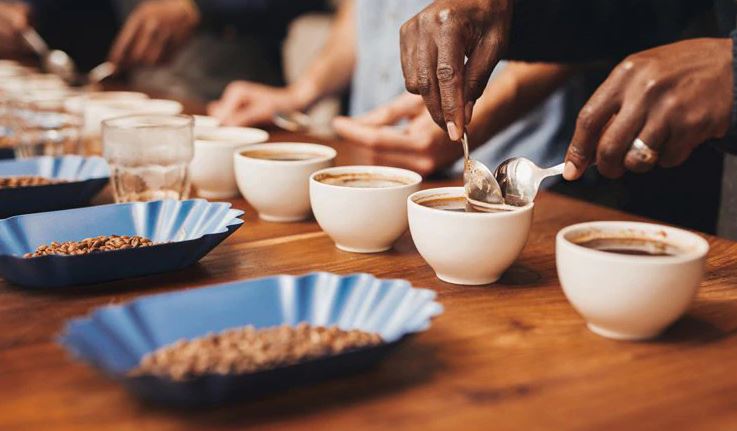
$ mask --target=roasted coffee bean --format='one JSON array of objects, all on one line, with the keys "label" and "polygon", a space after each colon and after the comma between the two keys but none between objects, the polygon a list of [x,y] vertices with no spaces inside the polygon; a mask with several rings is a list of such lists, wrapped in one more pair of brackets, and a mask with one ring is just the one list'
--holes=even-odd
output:
[{"label": "roasted coffee bean", "polygon": [[238,374],[247,373],[284,366],[319,357],[334,355],[351,350],[378,345],[384,342],[378,334],[355,330],[344,331],[336,327],[318,327],[302,323],[296,326],[283,325],[275,327],[260,329],[249,326],[232,329],[190,340],[181,340],[161,348],[143,357],[138,367],[129,373],[131,376],[152,375],[170,378],[174,380],[182,380],[205,374]]},{"label": "roasted coffee bean", "polygon": [[15,188],[48,185],[57,184],[68,182],[65,180],[57,179],[53,179],[37,176],[13,176],[11,177],[0,177],[0,189],[7,188]]},{"label": "roasted coffee bean", "polygon": [[56,242],[52,242],[48,245],[41,245],[32,253],[27,253],[22,257],[29,258],[53,254],[60,255],[80,255],[94,252],[145,247],[155,245],[152,241],[146,238],[139,236],[125,236],[111,235],[109,236],[101,236],[90,238],[86,238],[80,241]]}]

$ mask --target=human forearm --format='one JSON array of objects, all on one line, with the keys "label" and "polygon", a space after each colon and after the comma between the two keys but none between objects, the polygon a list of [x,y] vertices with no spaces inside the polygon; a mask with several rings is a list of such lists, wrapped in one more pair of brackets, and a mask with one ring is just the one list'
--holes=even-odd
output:
[{"label": "human forearm", "polygon": [[356,43],[354,9],[353,0],[345,0],[339,9],[328,40],[318,56],[313,60],[309,68],[299,79],[288,87],[300,105],[301,109],[305,109],[323,98],[344,90],[350,82],[356,60]]},{"label": "human forearm", "polygon": [[494,135],[513,123],[540,104],[546,98],[562,85],[573,72],[574,67],[556,64],[526,63],[513,62],[508,64],[502,72],[490,81],[482,97],[478,99],[473,111],[472,120],[469,127],[472,142],[478,146],[489,140]]}]

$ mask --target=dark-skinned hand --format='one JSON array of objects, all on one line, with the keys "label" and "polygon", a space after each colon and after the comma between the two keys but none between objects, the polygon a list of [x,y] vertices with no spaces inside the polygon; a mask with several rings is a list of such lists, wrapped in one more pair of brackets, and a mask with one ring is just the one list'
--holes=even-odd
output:
[{"label": "dark-skinned hand", "polygon": [[[595,163],[602,175],[611,178],[620,177],[626,171],[645,172],[657,164],[670,168],[684,162],[696,146],[709,139],[723,137],[729,129],[733,96],[732,43],[730,39],[693,39],[654,48],[631,55],[614,68],[610,75],[591,97],[579,114],[574,135],[566,156],[565,179],[572,180],[579,178],[590,164]],[[642,153],[630,148],[637,138],[653,150],[652,157],[643,157]]]},{"label": "dark-skinned hand", "polygon": [[[462,132],[470,120],[474,103],[481,95],[489,79],[491,72],[498,62],[507,43],[512,11],[512,0],[437,0],[402,26],[400,34],[402,66],[407,90],[412,93],[421,94],[434,121],[448,131],[449,137],[455,141],[460,140]],[[468,60],[464,65],[464,55]]]},{"label": "dark-skinned hand", "polygon": [[183,45],[189,38],[199,24],[201,19],[198,9],[191,0],[147,0],[136,7],[126,21],[115,41],[110,53],[109,60],[113,63],[124,68],[145,65],[153,65],[161,63],[174,51]]}]

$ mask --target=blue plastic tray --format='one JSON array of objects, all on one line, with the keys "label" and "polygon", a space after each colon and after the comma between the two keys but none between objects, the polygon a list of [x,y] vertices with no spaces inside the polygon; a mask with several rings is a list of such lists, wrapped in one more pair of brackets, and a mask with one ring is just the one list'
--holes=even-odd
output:
[{"label": "blue plastic tray", "polygon": [[[327,273],[313,273],[301,276],[284,275],[236,282],[142,298],[126,304],[99,308],[88,317],[73,320],[67,323],[60,341],[74,356],[94,366],[125,385],[131,392],[147,400],[174,405],[213,405],[237,399],[258,397],[273,391],[310,383],[360,370],[376,363],[410,334],[429,329],[431,318],[442,313],[443,307],[435,301],[436,293],[430,290],[414,288],[405,280],[380,280],[369,274],[338,275]],[[211,374],[184,381],[177,381],[153,376],[127,377],[127,373],[136,367],[145,354],[181,339],[190,339],[231,328],[248,325],[260,328],[284,324],[295,325],[301,322],[324,326],[336,325],[343,329],[358,329],[379,333],[387,343],[375,347],[360,349],[333,356],[260,372],[236,375]]]},{"label": "blue plastic tray", "polygon": [[[13,283],[28,287],[55,287],[93,283],[176,270],[195,263],[242,225],[241,215],[243,211],[231,209],[229,203],[212,203],[199,199],[183,201],[170,200],[108,205],[18,216],[0,220],[0,276]],[[51,242],[75,241],[100,235],[141,235],[159,244],[148,247],[102,252],[73,256],[50,255],[26,259],[21,256]]]},{"label": "blue plastic tray", "polygon": [[100,157],[66,156],[56,157],[44,156],[35,158],[4,160],[0,160],[0,177],[11,176],[41,176],[54,179],[63,179],[69,181],[65,183],[49,185],[7,189],[0,189],[0,218],[29,213],[80,207],[86,205],[109,181],[109,169],[105,160]]}]

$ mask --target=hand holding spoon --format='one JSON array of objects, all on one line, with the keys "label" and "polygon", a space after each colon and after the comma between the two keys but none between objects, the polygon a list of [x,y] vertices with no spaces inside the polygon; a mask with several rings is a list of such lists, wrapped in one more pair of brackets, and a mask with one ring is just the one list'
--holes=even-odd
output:
[{"label": "hand holding spoon", "polygon": [[23,40],[39,55],[42,62],[43,67],[46,71],[59,76],[67,82],[73,82],[76,78],[76,67],[73,61],[69,55],[63,51],[59,50],[50,50],[47,44],[34,28],[29,28],[22,33]]}]

